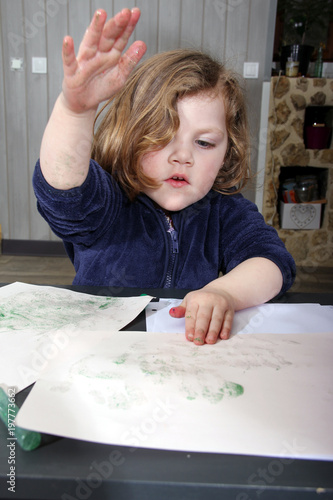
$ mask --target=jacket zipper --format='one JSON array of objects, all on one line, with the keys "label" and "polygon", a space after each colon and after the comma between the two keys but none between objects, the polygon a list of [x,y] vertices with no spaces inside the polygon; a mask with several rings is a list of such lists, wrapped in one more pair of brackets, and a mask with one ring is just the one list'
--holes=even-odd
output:
[{"label": "jacket zipper", "polygon": [[165,216],[168,228],[167,231],[170,235],[171,239],[171,255],[170,253],[168,268],[164,288],[170,288],[172,283],[172,276],[176,258],[176,256],[179,252],[178,239],[178,232],[174,229],[172,221],[170,217],[165,214]]}]

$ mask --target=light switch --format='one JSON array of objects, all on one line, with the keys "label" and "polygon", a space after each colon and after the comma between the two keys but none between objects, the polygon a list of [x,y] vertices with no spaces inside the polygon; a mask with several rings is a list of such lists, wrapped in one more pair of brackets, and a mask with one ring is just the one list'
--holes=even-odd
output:
[{"label": "light switch", "polygon": [[32,73],[47,73],[47,58],[45,57],[32,57]]},{"label": "light switch", "polygon": [[243,71],[243,77],[246,78],[252,78],[256,79],[258,78],[259,70],[259,63],[257,62],[244,62]]},{"label": "light switch", "polygon": [[15,71],[24,69],[23,68],[23,58],[12,57],[10,61],[10,69]]}]

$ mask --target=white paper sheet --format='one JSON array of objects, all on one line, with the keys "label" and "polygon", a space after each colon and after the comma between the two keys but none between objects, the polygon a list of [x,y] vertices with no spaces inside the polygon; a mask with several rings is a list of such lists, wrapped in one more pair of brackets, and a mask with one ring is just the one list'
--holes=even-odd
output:
[{"label": "white paper sheet", "polygon": [[50,360],[65,348],[72,339],[86,331],[100,332],[120,330],[130,322],[142,311],[152,298],[148,296],[119,298],[115,297],[106,297],[84,294],[60,288],[32,285],[21,283],[15,283],[0,288],[0,382],[16,387],[17,391],[21,390],[34,382]]},{"label": "white paper sheet", "polygon": [[[333,306],[322,306],[319,304],[291,304],[270,303],[235,312],[234,320],[231,335],[253,333],[318,333],[333,332]],[[177,319],[173,318],[168,314],[171,307],[175,307],[182,302],[178,299],[160,299],[160,302],[153,302],[148,305],[146,309],[146,315],[147,331],[156,332],[185,333],[185,319],[181,318]]]},{"label": "white paper sheet", "polygon": [[148,332],[175,333],[185,333],[185,318],[174,318],[170,316],[169,312],[172,307],[176,307],[183,301],[179,299],[159,299],[159,302],[154,301],[147,305],[145,310],[146,320],[146,328]]},{"label": "white paper sheet", "polygon": [[333,362],[333,334],[238,335],[214,345],[197,346],[185,340],[183,334],[131,332],[114,332],[92,345],[91,337],[84,336],[91,342],[85,350],[81,339],[79,353],[73,345],[65,362],[61,364],[54,362],[36,383],[18,414],[17,425],[38,431],[85,440],[111,444],[190,451],[234,453],[298,458],[333,459]]}]

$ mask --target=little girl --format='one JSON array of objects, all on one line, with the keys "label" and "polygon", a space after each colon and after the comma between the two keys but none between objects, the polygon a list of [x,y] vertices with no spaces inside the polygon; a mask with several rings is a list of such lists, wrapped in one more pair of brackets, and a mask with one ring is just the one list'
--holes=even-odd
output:
[{"label": "little girl", "polygon": [[[65,37],[63,45],[64,85],[45,130],[33,180],[39,211],[62,240],[77,272],[73,284],[94,286],[191,289],[180,306],[169,311],[172,317],[185,317],[186,338],[199,346],[229,337],[235,311],[260,304],[287,290],[293,282],[295,271],[293,260],[272,227],[267,226],[255,206],[238,193],[248,178],[248,138],[245,105],[237,79],[220,64],[200,52],[188,50],[177,50],[156,55],[132,71],[147,50],[143,42],[134,42],[123,55],[122,53],[141,15],[137,7],[131,11],[126,8],[107,22],[104,10],[97,10],[83,39],[76,58],[72,38]],[[98,104],[110,99],[103,111],[97,133],[92,137]]]}]

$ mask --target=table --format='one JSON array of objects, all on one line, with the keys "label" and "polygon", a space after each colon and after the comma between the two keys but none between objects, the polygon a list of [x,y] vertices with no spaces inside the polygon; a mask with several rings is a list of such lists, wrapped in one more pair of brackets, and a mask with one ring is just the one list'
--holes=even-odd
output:
[{"label": "table", "polygon": [[[54,438],[50,436],[43,436],[43,445],[35,451],[25,452],[16,446],[16,484],[15,493],[8,491],[7,476],[9,471],[7,441],[7,432],[4,425],[0,425],[0,499],[52,500],[56,499],[67,500],[109,499],[116,500],[212,500],[297,499],[304,500],[312,498],[333,499],[333,462],[222,454],[177,452],[139,448],[117,447],[75,440]],[[127,296],[145,293],[159,297],[182,298],[187,291],[181,290],[153,290],[97,288],[66,286],[70,289],[98,295]],[[333,305],[333,294],[306,294],[290,292],[272,301],[287,303],[320,303],[324,305]],[[145,330],[145,324],[143,312],[125,330]],[[20,406],[29,392],[29,387],[17,395],[16,401]]]}]

